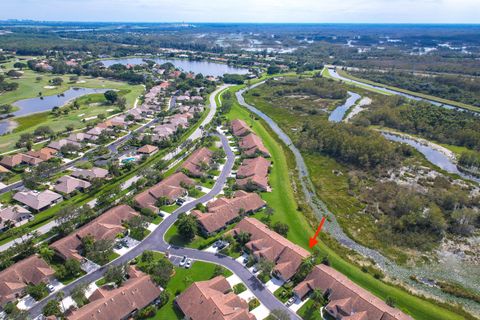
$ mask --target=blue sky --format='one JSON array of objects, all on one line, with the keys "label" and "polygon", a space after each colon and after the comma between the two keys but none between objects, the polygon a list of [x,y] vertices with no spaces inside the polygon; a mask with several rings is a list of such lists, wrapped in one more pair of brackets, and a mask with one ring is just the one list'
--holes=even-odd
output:
[{"label": "blue sky", "polygon": [[480,0],[212,0],[208,1],[204,0],[0,0],[0,19],[22,19],[74,21],[115,21],[176,22],[180,21],[193,22],[342,22],[393,23],[480,23]]}]

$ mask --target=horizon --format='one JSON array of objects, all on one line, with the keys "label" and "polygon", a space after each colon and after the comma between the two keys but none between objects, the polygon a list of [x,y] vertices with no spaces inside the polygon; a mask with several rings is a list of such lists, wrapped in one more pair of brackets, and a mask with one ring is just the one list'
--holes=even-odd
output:
[{"label": "horizon", "polygon": [[186,0],[179,2],[172,0],[85,0],[80,3],[74,0],[27,0],[20,2],[12,1],[2,4],[2,12],[0,12],[0,20],[14,19],[21,20],[71,22],[153,23],[232,23],[299,23],[316,24],[321,23],[372,24],[479,24],[480,3],[476,0],[348,0],[332,2],[313,0],[245,0],[241,3],[231,0],[196,1]]}]

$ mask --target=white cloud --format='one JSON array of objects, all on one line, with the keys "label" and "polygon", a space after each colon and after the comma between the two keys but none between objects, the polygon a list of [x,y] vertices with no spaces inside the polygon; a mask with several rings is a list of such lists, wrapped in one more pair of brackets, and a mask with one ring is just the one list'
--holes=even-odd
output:
[{"label": "white cloud", "polygon": [[479,23],[480,1],[476,0],[239,0],[213,0],[209,1],[193,0],[32,0],[14,1],[2,0],[3,4],[0,13],[0,19],[21,18],[52,20],[93,21],[144,21],[161,22],[180,21],[203,22],[361,22],[380,23],[391,22],[404,23],[413,22],[436,23]]}]

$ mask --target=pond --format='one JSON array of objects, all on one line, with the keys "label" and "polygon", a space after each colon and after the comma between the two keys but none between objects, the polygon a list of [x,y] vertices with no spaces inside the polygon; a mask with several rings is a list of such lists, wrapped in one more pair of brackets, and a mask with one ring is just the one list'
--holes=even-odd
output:
[{"label": "pond", "polygon": [[340,122],[342,121],[344,117],[346,112],[354,105],[357,100],[361,98],[362,97],[358,94],[353,92],[348,92],[349,97],[348,98],[344,104],[338,107],[333,111],[331,113],[329,117],[329,121],[334,122]]},{"label": "pond", "polygon": [[397,142],[405,143],[413,147],[425,156],[428,161],[442,169],[450,173],[457,174],[462,177],[471,181],[480,182],[480,178],[475,177],[471,175],[461,172],[454,161],[444,153],[416,140],[403,136],[382,132],[382,134],[389,140]]},{"label": "pond", "polygon": [[[19,109],[11,114],[15,117],[19,117],[41,112],[49,111],[55,107],[62,107],[70,101],[85,95],[97,93],[103,93],[110,89],[77,88],[70,88],[61,94],[48,96],[18,100],[12,104]],[[0,134],[4,134],[13,130],[17,123],[11,118],[0,120]]]},{"label": "pond", "polygon": [[[226,64],[206,61],[193,61],[181,59],[173,59],[151,58],[145,58],[146,59],[154,61],[159,64],[163,64],[169,62],[171,63],[181,70],[188,72],[200,73],[207,77],[208,75],[215,76],[222,76],[225,74],[244,74],[248,73],[248,69],[242,68],[233,67]],[[121,64],[128,65],[126,64],[136,65],[144,63],[144,59],[144,58],[125,58],[105,60],[100,61],[107,67],[108,67],[114,64]]]},{"label": "pond", "polygon": [[14,103],[13,102],[13,106],[20,108],[12,114],[16,117],[30,114],[40,112],[49,111],[55,107],[60,107],[66,104],[70,101],[79,97],[90,94],[99,93],[103,93],[110,89],[77,88],[70,88],[61,94],[34,98],[19,100]]}]

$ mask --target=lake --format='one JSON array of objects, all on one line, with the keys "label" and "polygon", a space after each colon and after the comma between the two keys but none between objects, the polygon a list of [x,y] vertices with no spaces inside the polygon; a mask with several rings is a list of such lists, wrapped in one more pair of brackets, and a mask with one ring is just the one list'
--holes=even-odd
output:
[{"label": "lake", "polygon": [[[193,72],[196,74],[200,73],[207,77],[209,75],[214,76],[222,76],[225,74],[244,74],[248,73],[248,69],[242,68],[233,67],[226,64],[206,61],[193,61],[181,59],[173,59],[151,58],[145,58],[146,59],[154,61],[159,64],[163,64],[169,62],[173,64],[177,68],[186,72]],[[126,58],[103,60],[100,61],[107,67],[108,67],[114,64],[119,64],[128,65],[126,64],[136,65],[144,63],[144,58]]]},{"label": "lake", "polygon": [[[19,108],[18,110],[12,113],[16,117],[26,116],[35,113],[49,111],[55,107],[60,107],[77,98],[86,95],[105,92],[110,89],[77,88],[71,88],[58,95],[44,96],[43,99],[39,97],[19,100],[13,103],[12,105]],[[0,134],[4,134],[13,130],[16,125],[15,121],[10,118],[6,119],[0,120]]]}]

